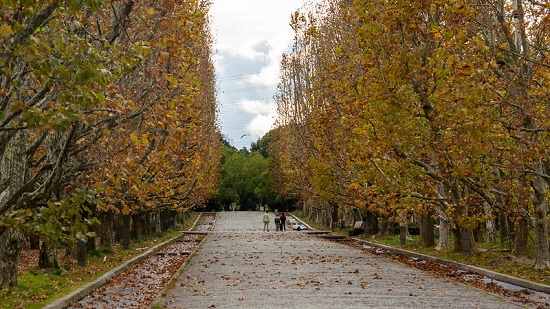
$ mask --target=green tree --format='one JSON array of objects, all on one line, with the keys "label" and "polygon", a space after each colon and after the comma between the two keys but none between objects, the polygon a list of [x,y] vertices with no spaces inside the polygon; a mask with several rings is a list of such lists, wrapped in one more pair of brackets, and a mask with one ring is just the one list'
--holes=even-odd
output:
[{"label": "green tree", "polygon": [[251,152],[257,152],[261,154],[264,158],[268,158],[270,156],[269,151],[270,136],[270,132],[267,132],[265,135],[260,138],[255,142],[252,143],[250,149]]},{"label": "green tree", "polygon": [[218,194],[210,202],[211,205],[217,205],[216,208],[222,207],[228,211],[231,204],[235,203],[239,205],[241,210],[255,210],[258,204],[265,204],[271,202],[273,198],[271,192],[268,176],[269,165],[270,159],[263,156],[260,151],[254,151],[250,152],[246,149],[238,150],[230,146],[224,147],[221,163],[222,169],[221,181],[218,190]]}]

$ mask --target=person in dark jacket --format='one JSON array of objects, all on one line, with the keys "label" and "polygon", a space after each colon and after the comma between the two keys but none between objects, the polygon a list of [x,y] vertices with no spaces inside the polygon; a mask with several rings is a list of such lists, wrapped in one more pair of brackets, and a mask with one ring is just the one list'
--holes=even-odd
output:
[{"label": "person in dark jacket", "polygon": [[281,231],[286,231],[285,220],[286,222],[286,217],[284,213],[285,212],[283,212],[280,217],[280,227],[279,227]]}]

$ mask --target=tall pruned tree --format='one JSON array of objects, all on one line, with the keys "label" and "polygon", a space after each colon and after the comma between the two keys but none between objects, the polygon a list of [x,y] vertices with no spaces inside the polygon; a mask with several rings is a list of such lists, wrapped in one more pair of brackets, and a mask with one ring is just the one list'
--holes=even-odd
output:
[{"label": "tall pruned tree", "polygon": [[535,269],[549,268],[550,262],[547,226],[548,204],[548,183],[550,172],[549,166],[548,139],[549,116],[547,105],[549,91],[547,78],[550,71],[550,63],[548,59],[549,43],[548,20],[549,7],[539,3],[516,0],[510,1],[475,1],[479,15],[479,31],[487,47],[487,59],[493,64],[491,68],[497,78],[491,83],[493,91],[498,95],[494,102],[498,106],[497,123],[501,128],[501,138],[494,141],[499,150],[498,169],[503,176],[502,183],[509,183],[516,220],[515,237],[515,252],[525,254],[528,250],[527,244],[529,227],[533,227],[536,253]]},{"label": "tall pruned tree", "polygon": [[279,186],[278,192],[285,197],[299,200],[302,204],[302,208],[307,215],[310,211],[309,205],[319,205],[319,200],[309,182],[309,170],[305,168],[307,164],[307,160],[310,156],[308,124],[311,122],[314,103],[311,96],[312,81],[316,60],[315,49],[309,44],[314,42],[311,37],[316,31],[316,22],[301,12],[297,11],[291,15],[290,24],[295,33],[294,40],[291,53],[283,55],[280,67],[281,76],[276,95],[278,117],[276,123],[279,128],[270,140],[271,155],[276,159],[276,163],[280,172],[276,173]]}]

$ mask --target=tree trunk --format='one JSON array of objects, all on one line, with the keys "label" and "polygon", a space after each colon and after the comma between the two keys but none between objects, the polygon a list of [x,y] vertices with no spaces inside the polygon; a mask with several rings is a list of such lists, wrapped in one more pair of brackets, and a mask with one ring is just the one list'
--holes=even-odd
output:
[{"label": "tree trunk", "polygon": [[408,228],[408,221],[407,214],[405,213],[399,215],[399,224],[405,228],[405,234],[406,240],[412,240],[412,238],[410,235]]},{"label": "tree trunk", "polygon": [[88,237],[86,244],[86,249],[87,251],[96,250],[96,238],[94,237]]},{"label": "tree trunk", "polygon": [[128,250],[130,248],[131,240],[130,242],[131,234],[132,216],[130,215],[123,215],[122,218],[121,242],[124,250]]},{"label": "tree trunk", "polygon": [[377,217],[373,212],[369,211],[366,212],[366,217],[362,219],[365,221],[364,227],[365,225],[365,232],[366,234],[375,235],[379,232],[378,218]]},{"label": "tree trunk", "polygon": [[306,201],[304,200],[302,200],[300,204],[301,206],[302,212],[303,212],[305,217],[308,218],[311,214],[310,208],[306,206],[308,206]]},{"label": "tree trunk", "polygon": [[118,214],[120,215],[118,215],[114,216],[113,229],[114,227],[114,238],[115,242],[121,242],[122,240],[122,231],[124,227],[124,217],[126,216]]},{"label": "tree trunk", "polygon": [[43,269],[58,268],[59,268],[59,263],[57,257],[57,251],[55,247],[50,245],[43,241],[40,242],[39,259],[39,268]]},{"label": "tree trunk", "polygon": [[141,223],[142,225],[142,221],[141,218],[142,214],[133,214],[132,217],[132,221],[131,234],[133,239],[139,239],[140,236],[143,235],[142,228]]},{"label": "tree trunk", "polygon": [[528,220],[523,217],[516,221],[516,226],[514,246],[514,252],[517,254],[523,255],[527,255],[528,251],[528,225],[529,227]]},{"label": "tree trunk", "polygon": [[13,286],[17,284],[17,268],[19,256],[20,256],[22,240],[22,234],[16,229],[11,228],[2,231],[0,235],[0,287]]},{"label": "tree trunk", "polygon": [[70,244],[72,245],[67,245],[65,251],[65,257],[73,259],[76,259],[77,257],[77,249],[76,244]]},{"label": "tree trunk", "polygon": [[38,236],[36,235],[30,235],[28,240],[29,244],[29,249],[32,250],[39,250],[40,248],[40,240]]},{"label": "tree trunk", "polygon": [[435,245],[434,230],[434,221],[432,217],[433,216],[433,212],[434,211],[430,210],[420,218],[420,238],[422,246],[427,247],[431,247]]},{"label": "tree trunk", "polygon": [[[462,198],[464,193],[459,186],[458,182],[452,181],[450,186],[451,196],[454,205],[457,205],[454,209],[453,217],[454,219],[452,223],[451,231],[453,234],[453,241],[454,239],[453,247],[453,251],[459,253],[463,252],[462,239],[462,235],[463,227],[459,225],[457,218],[459,218],[463,215],[468,215],[468,209],[467,204],[463,203]],[[474,238],[471,238],[472,243]]]},{"label": "tree trunk", "polygon": [[158,211],[152,214],[152,221],[151,225],[153,226],[153,233],[160,233],[162,230],[161,225],[160,214]]},{"label": "tree trunk", "polygon": [[491,208],[491,205],[485,201],[484,206],[485,214],[487,214],[489,219],[486,220],[485,225],[487,232],[488,238],[488,242],[493,243],[496,241],[496,237],[495,222]]},{"label": "tree trunk", "polygon": [[470,254],[474,254],[478,252],[478,250],[475,239],[474,234],[470,229],[470,231],[466,231],[462,229],[458,228],[453,228],[452,230],[454,238],[454,246],[453,248],[454,252],[461,253],[468,251],[466,247],[463,247],[463,232],[468,235],[469,241],[469,252]]},{"label": "tree trunk", "polygon": [[450,232],[450,224],[446,216],[443,211],[439,208],[438,207],[439,217],[439,241],[437,246],[436,249],[439,250],[445,251],[449,248],[450,236],[449,238]]},{"label": "tree trunk", "polygon": [[515,224],[516,230],[515,228],[515,232],[514,253],[522,255],[527,255],[528,251],[528,236],[529,222],[526,216],[526,210],[520,209],[520,214],[519,219],[516,220]]},{"label": "tree trunk", "polygon": [[451,229],[451,230],[453,234],[453,241],[454,239],[453,246],[453,251],[459,253],[461,253],[463,248],[462,247],[462,241],[461,243],[462,238],[461,229],[457,227],[455,227]]},{"label": "tree trunk", "polygon": [[[26,169],[26,150],[27,138],[24,131],[18,131],[7,144],[5,150],[0,153],[0,183],[6,183],[8,184],[2,192],[0,189],[0,208],[23,186],[25,181]],[[17,282],[17,271],[18,259],[22,248],[23,236],[17,228],[7,227],[0,224],[0,286],[14,286]]]},{"label": "tree trunk", "polygon": [[476,242],[477,243],[485,242],[485,238],[483,234],[483,230],[481,225],[479,225],[473,230],[474,238],[474,239]]},{"label": "tree trunk", "polygon": [[164,232],[168,230],[169,228],[170,219],[169,218],[169,211],[167,210],[161,210],[160,212],[161,230]]},{"label": "tree trunk", "polygon": [[363,221],[363,217],[361,211],[359,207],[355,207],[353,210],[353,222],[358,221]]},{"label": "tree trunk", "polygon": [[511,230],[511,227],[513,224],[506,213],[501,213],[499,216],[499,224],[500,244],[503,245],[508,241],[509,242],[513,237],[514,239],[513,234]]},{"label": "tree trunk", "polygon": [[[181,210],[176,210],[176,227],[177,227],[181,226],[184,219],[184,212]],[[275,209],[274,207],[273,209]],[[266,204],[267,206],[267,203]]]},{"label": "tree trunk", "polygon": [[98,234],[100,241],[100,247],[105,248],[113,248],[114,241],[113,220],[113,216],[112,212],[101,212],[101,223],[98,229]]},{"label": "tree trunk", "polygon": [[[177,211],[173,210],[171,210],[170,213],[171,213],[170,218],[170,227],[168,228],[174,228],[177,224]],[[268,209],[268,207],[266,204],[266,209]]]},{"label": "tree trunk", "polygon": [[378,221],[378,234],[375,236],[380,237],[382,237],[390,235],[391,227],[391,225],[388,219],[386,218],[380,218]]},{"label": "tree trunk", "polygon": [[338,203],[332,202],[328,203],[332,206],[331,221],[331,227],[332,231],[338,230],[337,229],[338,221],[339,215],[338,217],[339,208]]},{"label": "tree trunk", "polygon": [[151,223],[152,221],[152,213],[149,211],[148,211],[144,214],[143,219],[144,233],[147,235],[153,235],[153,227]]},{"label": "tree trunk", "polygon": [[545,181],[542,177],[536,176],[531,180],[531,185],[533,189],[532,195],[532,199],[534,207],[534,221],[533,226],[536,257],[533,267],[536,269],[543,269],[550,268],[550,256],[548,239],[547,220],[548,208],[547,189],[547,185]]}]

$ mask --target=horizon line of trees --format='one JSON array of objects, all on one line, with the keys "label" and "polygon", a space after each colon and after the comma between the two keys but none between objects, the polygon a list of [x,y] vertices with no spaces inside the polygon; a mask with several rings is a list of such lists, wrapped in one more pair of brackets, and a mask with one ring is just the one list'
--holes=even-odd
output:
[{"label": "horizon line of trees", "polygon": [[1,8],[0,50],[0,286],[16,285],[18,258],[22,248],[38,243],[41,267],[59,267],[55,251],[62,245],[73,255],[76,241],[85,242],[92,248],[98,239],[101,247],[112,247],[115,241],[129,243],[129,238],[164,230],[180,221],[187,210],[203,206],[216,192],[220,174],[219,161],[222,149],[216,113],[216,88],[208,14],[210,0],[164,1],[103,0],[33,1],[6,1]]},{"label": "horizon line of trees", "polygon": [[[534,248],[536,269],[550,268],[548,233],[548,184],[550,180],[550,54],[549,7],[543,3],[517,0],[375,1],[325,0],[307,4],[291,16],[291,25],[295,34],[292,50],[283,56],[280,66],[281,75],[276,97],[278,114],[277,127],[271,139],[272,168],[271,172],[278,194],[298,199],[304,213],[334,227],[343,219],[372,221],[383,234],[392,223],[406,225],[410,214],[419,219],[422,243],[426,246],[435,245],[434,222],[439,226],[438,248],[460,251],[463,232],[481,241],[512,241],[514,253],[524,255]],[[531,234],[534,246],[527,245]]]}]

